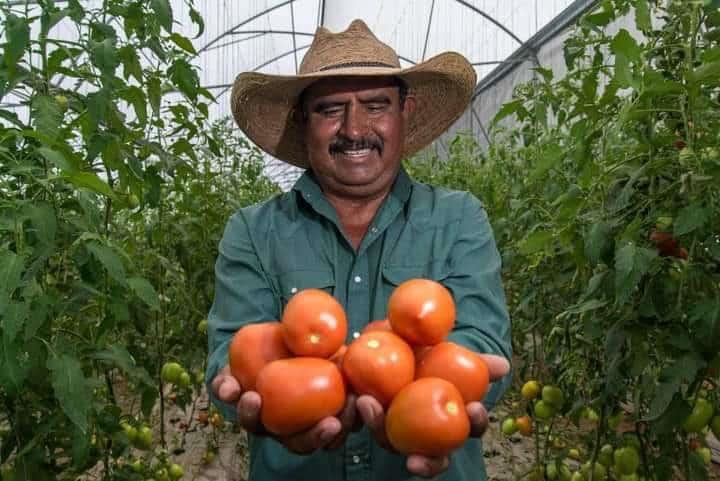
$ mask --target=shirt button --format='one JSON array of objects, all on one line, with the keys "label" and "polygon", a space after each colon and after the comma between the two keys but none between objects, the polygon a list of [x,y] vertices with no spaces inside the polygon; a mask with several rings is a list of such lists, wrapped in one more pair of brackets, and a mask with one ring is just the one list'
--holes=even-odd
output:
[{"label": "shirt button", "polygon": [[354,282],[356,283],[360,283],[362,280],[363,279],[359,276],[355,276],[354,278]]},{"label": "shirt button", "polygon": [[360,337],[360,333],[356,331],[356,332],[353,333],[353,338],[356,339]]},{"label": "shirt button", "polygon": [[371,230],[372,233],[375,233],[379,230],[375,227],[372,227]]},{"label": "shirt button", "polygon": [[298,288],[296,287],[292,287],[290,291],[292,295],[293,294],[294,294],[298,292]]},{"label": "shirt button", "polygon": [[352,458],[353,463],[356,464],[360,463],[360,457],[358,455],[354,455]]}]

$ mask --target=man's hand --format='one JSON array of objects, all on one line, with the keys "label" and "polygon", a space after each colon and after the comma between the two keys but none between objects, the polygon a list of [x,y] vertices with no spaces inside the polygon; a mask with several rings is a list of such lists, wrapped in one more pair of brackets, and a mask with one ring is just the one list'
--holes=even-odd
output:
[{"label": "man's hand", "polygon": [[[385,413],[381,404],[371,396],[364,395],[357,398],[357,408],[363,421],[374,435],[377,442],[386,449],[394,451],[388,441],[384,425]],[[450,461],[448,456],[444,456],[435,458],[418,455],[409,455],[406,465],[409,472],[415,475],[428,478],[436,476],[448,469]],[[472,402],[465,405],[470,420],[471,428],[470,437],[481,437],[487,429],[489,420],[487,411],[481,402]],[[506,358],[497,355],[481,354],[488,367],[491,382],[502,378],[510,371],[510,365]]]},{"label": "man's hand", "polygon": [[246,430],[255,435],[270,436],[285,446],[288,450],[297,454],[309,454],[321,448],[333,449],[342,445],[348,432],[355,422],[355,407],[356,401],[354,395],[348,394],[345,407],[337,417],[326,417],[307,430],[290,436],[277,436],[267,431],[263,426],[260,419],[262,400],[258,392],[252,391],[243,392],[239,382],[231,375],[229,366],[224,366],[212,381],[211,387],[216,397],[223,402],[236,405],[238,422]]}]

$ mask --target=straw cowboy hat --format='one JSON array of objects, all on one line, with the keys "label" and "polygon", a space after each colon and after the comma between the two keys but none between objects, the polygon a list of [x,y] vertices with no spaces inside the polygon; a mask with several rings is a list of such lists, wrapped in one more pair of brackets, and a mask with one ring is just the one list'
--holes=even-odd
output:
[{"label": "straw cowboy hat", "polygon": [[470,63],[459,53],[445,52],[409,68],[401,69],[397,54],[392,48],[378,40],[363,21],[355,19],[345,31],[335,34],[322,27],[318,27],[313,41],[301,64],[298,75],[271,75],[247,71],[237,76],[232,89],[231,107],[235,120],[243,132],[262,149],[273,156],[294,165],[304,168],[309,166],[303,135],[302,118],[294,113],[300,93],[315,81],[333,76],[394,76],[403,79],[408,85],[409,93],[416,97],[416,109],[407,126],[403,157],[409,156],[426,146],[443,133],[463,112],[468,105],[476,82],[476,74]]}]

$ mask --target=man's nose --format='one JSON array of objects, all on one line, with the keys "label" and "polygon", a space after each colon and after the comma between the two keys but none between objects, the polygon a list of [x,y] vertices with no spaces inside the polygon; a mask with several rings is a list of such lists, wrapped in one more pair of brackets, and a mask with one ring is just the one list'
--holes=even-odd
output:
[{"label": "man's nose", "polygon": [[368,123],[368,117],[361,105],[355,103],[351,103],[346,110],[342,126],[341,127],[341,133],[347,138],[354,141],[358,141],[366,136],[369,128]]}]

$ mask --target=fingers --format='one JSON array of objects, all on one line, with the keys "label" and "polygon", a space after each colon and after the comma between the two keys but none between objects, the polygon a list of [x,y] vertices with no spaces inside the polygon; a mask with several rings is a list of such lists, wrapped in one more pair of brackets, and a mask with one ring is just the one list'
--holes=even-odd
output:
[{"label": "fingers", "polygon": [[215,396],[220,400],[226,403],[233,403],[237,402],[241,394],[241,387],[238,381],[231,375],[229,366],[226,366],[220,370],[211,383],[211,388]]},{"label": "fingers", "polygon": [[261,397],[257,392],[251,391],[247,391],[241,396],[237,405],[237,415],[238,423],[247,431],[254,434],[264,434],[267,432],[262,425],[260,418],[260,413],[262,405]]},{"label": "fingers", "polygon": [[326,449],[336,449],[344,443],[348,433],[354,426],[358,417],[356,414],[356,396],[353,394],[348,394],[345,405],[338,418],[341,424],[341,432],[326,446]]},{"label": "fingers", "polygon": [[497,355],[487,354],[479,354],[486,364],[488,368],[489,372],[490,381],[498,380],[510,372],[510,363],[505,357]]},{"label": "fingers", "polygon": [[471,402],[466,405],[466,410],[470,419],[471,428],[470,432],[470,436],[475,437],[481,437],[487,429],[489,422],[489,417],[486,408],[479,402]]},{"label": "fingers", "polygon": [[431,478],[436,476],[447,470],[449,466],[449,457],[446,456],[434,458],[418,455],[410,455],[407,459],[406,466],[409,472],[420,477]]},{"label": "fingers", "polygon": [[362,395],[357,400],[357,409],[364,423],[373,434],[377,442],[386,449],[393,450],[390,445],[385,432],[384,419],[385,416],[383,407],[374,397],[367,395]]},{"label": "fingers", "polygon": [[342,427],[341,422],[336,417],[327,417],[322,420],[312,428],[306,431],[291,436],[278,438],[278,440],[289,450],[297,454],[308,454],[326,446],[332,442],[338,435],[341,431]]}]

